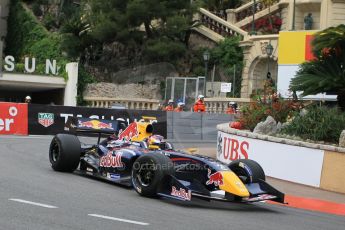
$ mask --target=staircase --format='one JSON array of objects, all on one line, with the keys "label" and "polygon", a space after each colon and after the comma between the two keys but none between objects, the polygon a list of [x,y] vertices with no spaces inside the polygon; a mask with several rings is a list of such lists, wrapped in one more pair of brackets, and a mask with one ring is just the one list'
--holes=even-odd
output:
[{"label": "staircase", "polygon": [[248,33],[237,26],[226,21],[220,17],[212,13],[205,9],[201,8],[199,10],[199,21],[201,25],[195,28],[196,31],[204,35],[210,39],[216,42],[218,42],[224,39],[224,37],[239,36],[246,36]]},{"label": "staircase", "polygon": [[[199,21],[201,25],[195,28],[196,31],[202,34],[215,42],[218,42],[224,39],[224,37],[239,36],[245,37],[251,32],[253,16],[254,11],[254,17],[256,24],[261,20],[260,23],[262,22],[264,18],[270,14],[272,15],[281,14],[282,7],[280,1],[281,0],[271,0],[271,5],[267,4],[268,0],[259,0],[255,3],[255,7],[253,7],[254,3],[252,1],[245,4],[236,9],[227,10],[227,18],[219,14],[212,13],[206,9],[200,8],[199,11]],[[274,29],[270,30],[270,34],[275,33],[279,33],[279,28]]]}]

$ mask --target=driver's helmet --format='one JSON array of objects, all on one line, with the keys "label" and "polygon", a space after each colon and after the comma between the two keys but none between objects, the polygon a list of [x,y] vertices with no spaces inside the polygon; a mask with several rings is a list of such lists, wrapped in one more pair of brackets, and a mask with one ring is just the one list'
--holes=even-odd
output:
[{"label": "driver's helmet", "polygon": [[163,136],[159,135],[153,135],[148,138],[147,143],[149,149],[161,149],[162,146],[165,145],[165,141]]},{"label": "driver's helmet", "polygon": [[198,100],[204,100],[204,95],[198,95]]}]

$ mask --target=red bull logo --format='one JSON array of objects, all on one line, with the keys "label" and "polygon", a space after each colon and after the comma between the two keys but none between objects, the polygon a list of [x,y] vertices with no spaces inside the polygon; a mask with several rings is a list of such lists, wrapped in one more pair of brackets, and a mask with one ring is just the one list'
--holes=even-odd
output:
[{"label": "red bull logo", "polygon": [[114,157],[113,155],[113,151],[109,151],[107,155],[100,158],[100,167],[104,167],[108,168],[112,167],[113,168],[119,168],[124,167],[124,163],[121,161],[122,153],[123,152],[118,152]]},{"label": "red bull logo", "polygon": [[222,172],[216,172],[212,174],[211,173],[211,169],[208,169],[208,176],[209,180],[206,183],[206,185],[209,185],[214,184],[216,186],[223,185],[223,177],[221,173]]},{"label": "red bull logo", "polygon": [[182,200],[186,200],[190,201],[191,199],[191,192],[190,190],[186,191],[187,190],[180,188],[178,191],[175,186],[172,186],[172,188],[171,195],[177,197],[184,199]]},{"label": "red bull logo", "polygon": [[107,123],[96,120],[92,120],[90,121],[81,122],[80,120],[78,125],[81,129],[83,127],[95,129],[113,129],[112,124],[113,123]]},{"label": "red bull logo", "polygon": [[118,139],[123,139],[130,140],[131,138],[139,135],[137,124],[138,123],[134,122],[130,124],[124,131],[120,132],[118,136],[120,138]]}]

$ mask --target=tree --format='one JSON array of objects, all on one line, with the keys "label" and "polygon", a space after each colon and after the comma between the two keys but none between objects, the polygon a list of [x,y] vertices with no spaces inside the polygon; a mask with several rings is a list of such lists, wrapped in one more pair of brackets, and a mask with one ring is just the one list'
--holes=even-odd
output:
[{"label": "tree", "polygon": [[[127,49],[134,50],[142,49],[142,53],[146,54],[146,61],[165,60],[169,61],[172,58],[184,55],[188,42],[191,29],[194,26],[193,15],[197,10],[190,1],[180,0],[127,0],[129,1],[117,0],[102,1],[94,0],[85,0],[90,10],[84,13],[90,27],[90,36],[97,40],[102,44],[109,43],[116,41],[126,46]],[[164,47],[169,48],[166,50],[159,50]],[[170,48],[175,46],[176,50]],[[168,49],[172,53],[166,52]]]},{"label": "tree", "polygon": [[[212,50],[210,55],[212,59],[211,62],[218,63],[225,71],[228,76],[233,76],[235,70],[236,73],[235,90],[236,96],[240,97],[241,85],[241,72],[243,65],[243,51],[239,44],[240,40],[241,42],[241,37],[237,36],[233,37],[225,38],[225,40],[221,42]],[[233,79],[228,79],[232,82]]]},{"label": "tree", "polygon": [[301,64],[300,69],[297,73],[296,77],[291,80],[290,87],[291,91],[302,91],[302,96],[328,92],[337,93],[338,105],[345,111],[345,25],[340,25],[336,27],[332,27],[316,33],[312,43],[313,47],[313,53],[316,58],[317,59]]}]

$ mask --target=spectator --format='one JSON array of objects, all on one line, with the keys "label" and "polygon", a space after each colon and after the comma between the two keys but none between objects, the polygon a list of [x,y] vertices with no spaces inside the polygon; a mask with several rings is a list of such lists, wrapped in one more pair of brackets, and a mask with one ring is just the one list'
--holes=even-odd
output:
[{"label": "spectator", "polygon": [[25,103],[31,103],[31,97],[29,95],[25,97]]},{"label": "spectator", "polygon": [[204,97],[203,95],[199,95],[198,98],[193,107],[194,112],[204,112],[206,111],[206,107],[204,101]]},{"label": "spectator", "polygon": [[174,102],[171,98],[168,102],[168,104],[164,109],[164,111],[174,111]]},{"label": "spectator", "polygon": [[177,112],[182,112],[184,109],[185,103],[181,102],[179,102],[177,107],[176,107],[174,111]]},{"label": "spectator", "polygon": [[226,114],[236,114],[237,110],[237,103],[235,102],[229,102],[228,107],[226,111]]},{"label": "spectator", "polygon": [[305,30],[311,30],[312,28],[313,21],[312,14],[313,13],[308,13],[308,15],[304,17],[304,20]]}]

